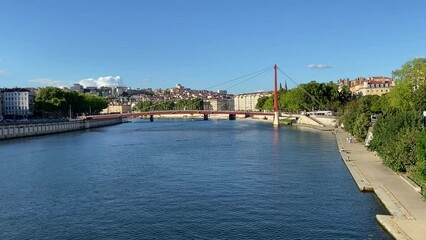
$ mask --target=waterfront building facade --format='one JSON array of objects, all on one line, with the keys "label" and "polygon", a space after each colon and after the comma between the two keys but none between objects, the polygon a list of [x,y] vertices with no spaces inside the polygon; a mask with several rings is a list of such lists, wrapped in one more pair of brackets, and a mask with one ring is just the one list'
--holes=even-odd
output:
[{"label": "waterfront building facade", "polygon": [[395,85],[395,80],[391,78],[387,77],[380,76],[378,77],[369,77],[368,79],[361,77],[357,78],[353,80],[345,79],[341,79],[338,81],[339,89],[340,89],[344,86],[348,86],[353,96],[382,95],[387,93],[391,91],[391,90]]},{"label": "waterfront building facade", "polygon": [[104,114],[121,113],[130,113],[132,108],[131,105],[125,104],[119,104],[113,103],[115,104],[109,104],[107,108],[103,109],[101,113]]},{"label": "waterfront building facade", "polygon": [[249,93],[241,94],[234,96],[234,110],[239,111],[256,111],[256,105],[258,101],[259,98],[265,96],[270,96],[272,95],[272,91],[268,91],[266,92],[261,92]]},{"label": "waterfront building facade", "polygon": [[230,111],[234,110],[234,99],[205,99],[207,100],[203,100],[203,110],[222,111]]},{"label": "waterfront building facade", "polygon": [[27,89],[17,88],[11,89],[4,89],[2,92],[2,110],[3,116],[12,118],[21,117],[27,117],[33,115],[33,111],[34,105],[35,94],[31,91]]}]

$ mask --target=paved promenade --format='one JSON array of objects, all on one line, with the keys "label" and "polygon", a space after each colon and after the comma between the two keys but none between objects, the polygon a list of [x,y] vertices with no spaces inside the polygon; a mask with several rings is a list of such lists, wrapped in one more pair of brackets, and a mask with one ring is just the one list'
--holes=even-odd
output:
[{"label": "paved promenade", "polygon": [[382,225],[386,229],[397,239],[408,239],[417,240],[426,239],[426,203],[420,194],[416,191],[415,187],[406,180],[381,163],[381,159],[373,153],[368,151],[364,145],[353,140],[351,144],[346,141],[348,134],[341,129],[338,129],[336,135],[338,144],[341,151],[342,158],[352,175],[360,191],[374,191],[391,215],[377,215],[376,218]]}]

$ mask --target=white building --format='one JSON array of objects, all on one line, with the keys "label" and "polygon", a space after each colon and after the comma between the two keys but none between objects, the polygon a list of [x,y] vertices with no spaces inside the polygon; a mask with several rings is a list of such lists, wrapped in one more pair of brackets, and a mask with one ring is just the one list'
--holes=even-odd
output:
[{"label": "white building", "polygon": [[120,86],[113,86],[112,89],[112,95],[115,97],[123,96],[123,94],[126,90],[127,92],[128,87]]},{"label": "white building", "polygon": [[76,83],[78,84],[73,84],[73,85],[70,89],[79,93],[83,93],[84,91],[84,87],[80,84]]},{"label": "white building", "polygon": [[234,106],[236,111],[256,111],[256,105],[259,98],[264,96],[268,96],[272,95],[272,91],[268,91],[270,92],[263,92],[249,93],[241,94],[234,96]]},{"label": "white building", "polygon": [[26,89],[16,88],[11,89],[4,89],[2,93],[2,108],[3,116],[16,116],[27,117],[33,115],[33,110],[35,95],[30,91]]},{"label": "white building", "polygon": [[203,100],[203,110],[222,111],[230,111],[234,110],[234,99],[205,99],[207,100]]}]

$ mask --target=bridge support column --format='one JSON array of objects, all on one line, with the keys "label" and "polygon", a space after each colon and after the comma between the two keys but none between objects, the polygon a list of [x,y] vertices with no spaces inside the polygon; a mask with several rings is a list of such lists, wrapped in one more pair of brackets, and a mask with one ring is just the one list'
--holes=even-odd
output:
[{"label": "bridge support column", "polygon": [[204,114],[203,116],[203,120],[208,120],[208,114]]},{"label": "bridge support column", "polygon": [[153,122],[154,120],[154,119],[153,115],[150,115],[150,122]]},{"label": "bridge support column", "polygon": [[229,120],[236,120],[236,114],[229,114]]},{"label": "bridge support column", "polygon": [[279,126],[279,112],[274,112],[273,125],[275,126]]},{"label": "bridge support column", "polygon": [[246,113],[244,117],[247,118],[251,117],[251,115]]},{"label": "bridge support column", "polygon": [[276,64],[274,66],[274,113],[273,126],[279,126],[279,111],[278,96],[277,79],[277,68],[278,68]]}]

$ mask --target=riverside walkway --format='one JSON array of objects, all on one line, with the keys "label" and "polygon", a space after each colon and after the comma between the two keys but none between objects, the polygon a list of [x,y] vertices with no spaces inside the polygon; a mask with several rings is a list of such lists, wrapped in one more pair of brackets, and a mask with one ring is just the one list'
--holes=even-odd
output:
[{"label": "riverside walkway", "polygon": [[397,239],[410,239],[414,240],[426,239],[426,203],[422,198],[415,186],[406,179],[397,174],[387,167],[382,164],[382,160],[372,152],[368,151],[362,143],[355,142],[349,143],[346,140],[348,133],[341,129],[335,131],[338,145],[344,162],[351,173],[360,191],[374,191],[391,215],[377,215],[376,217],[379,222],[391,235]]}]

